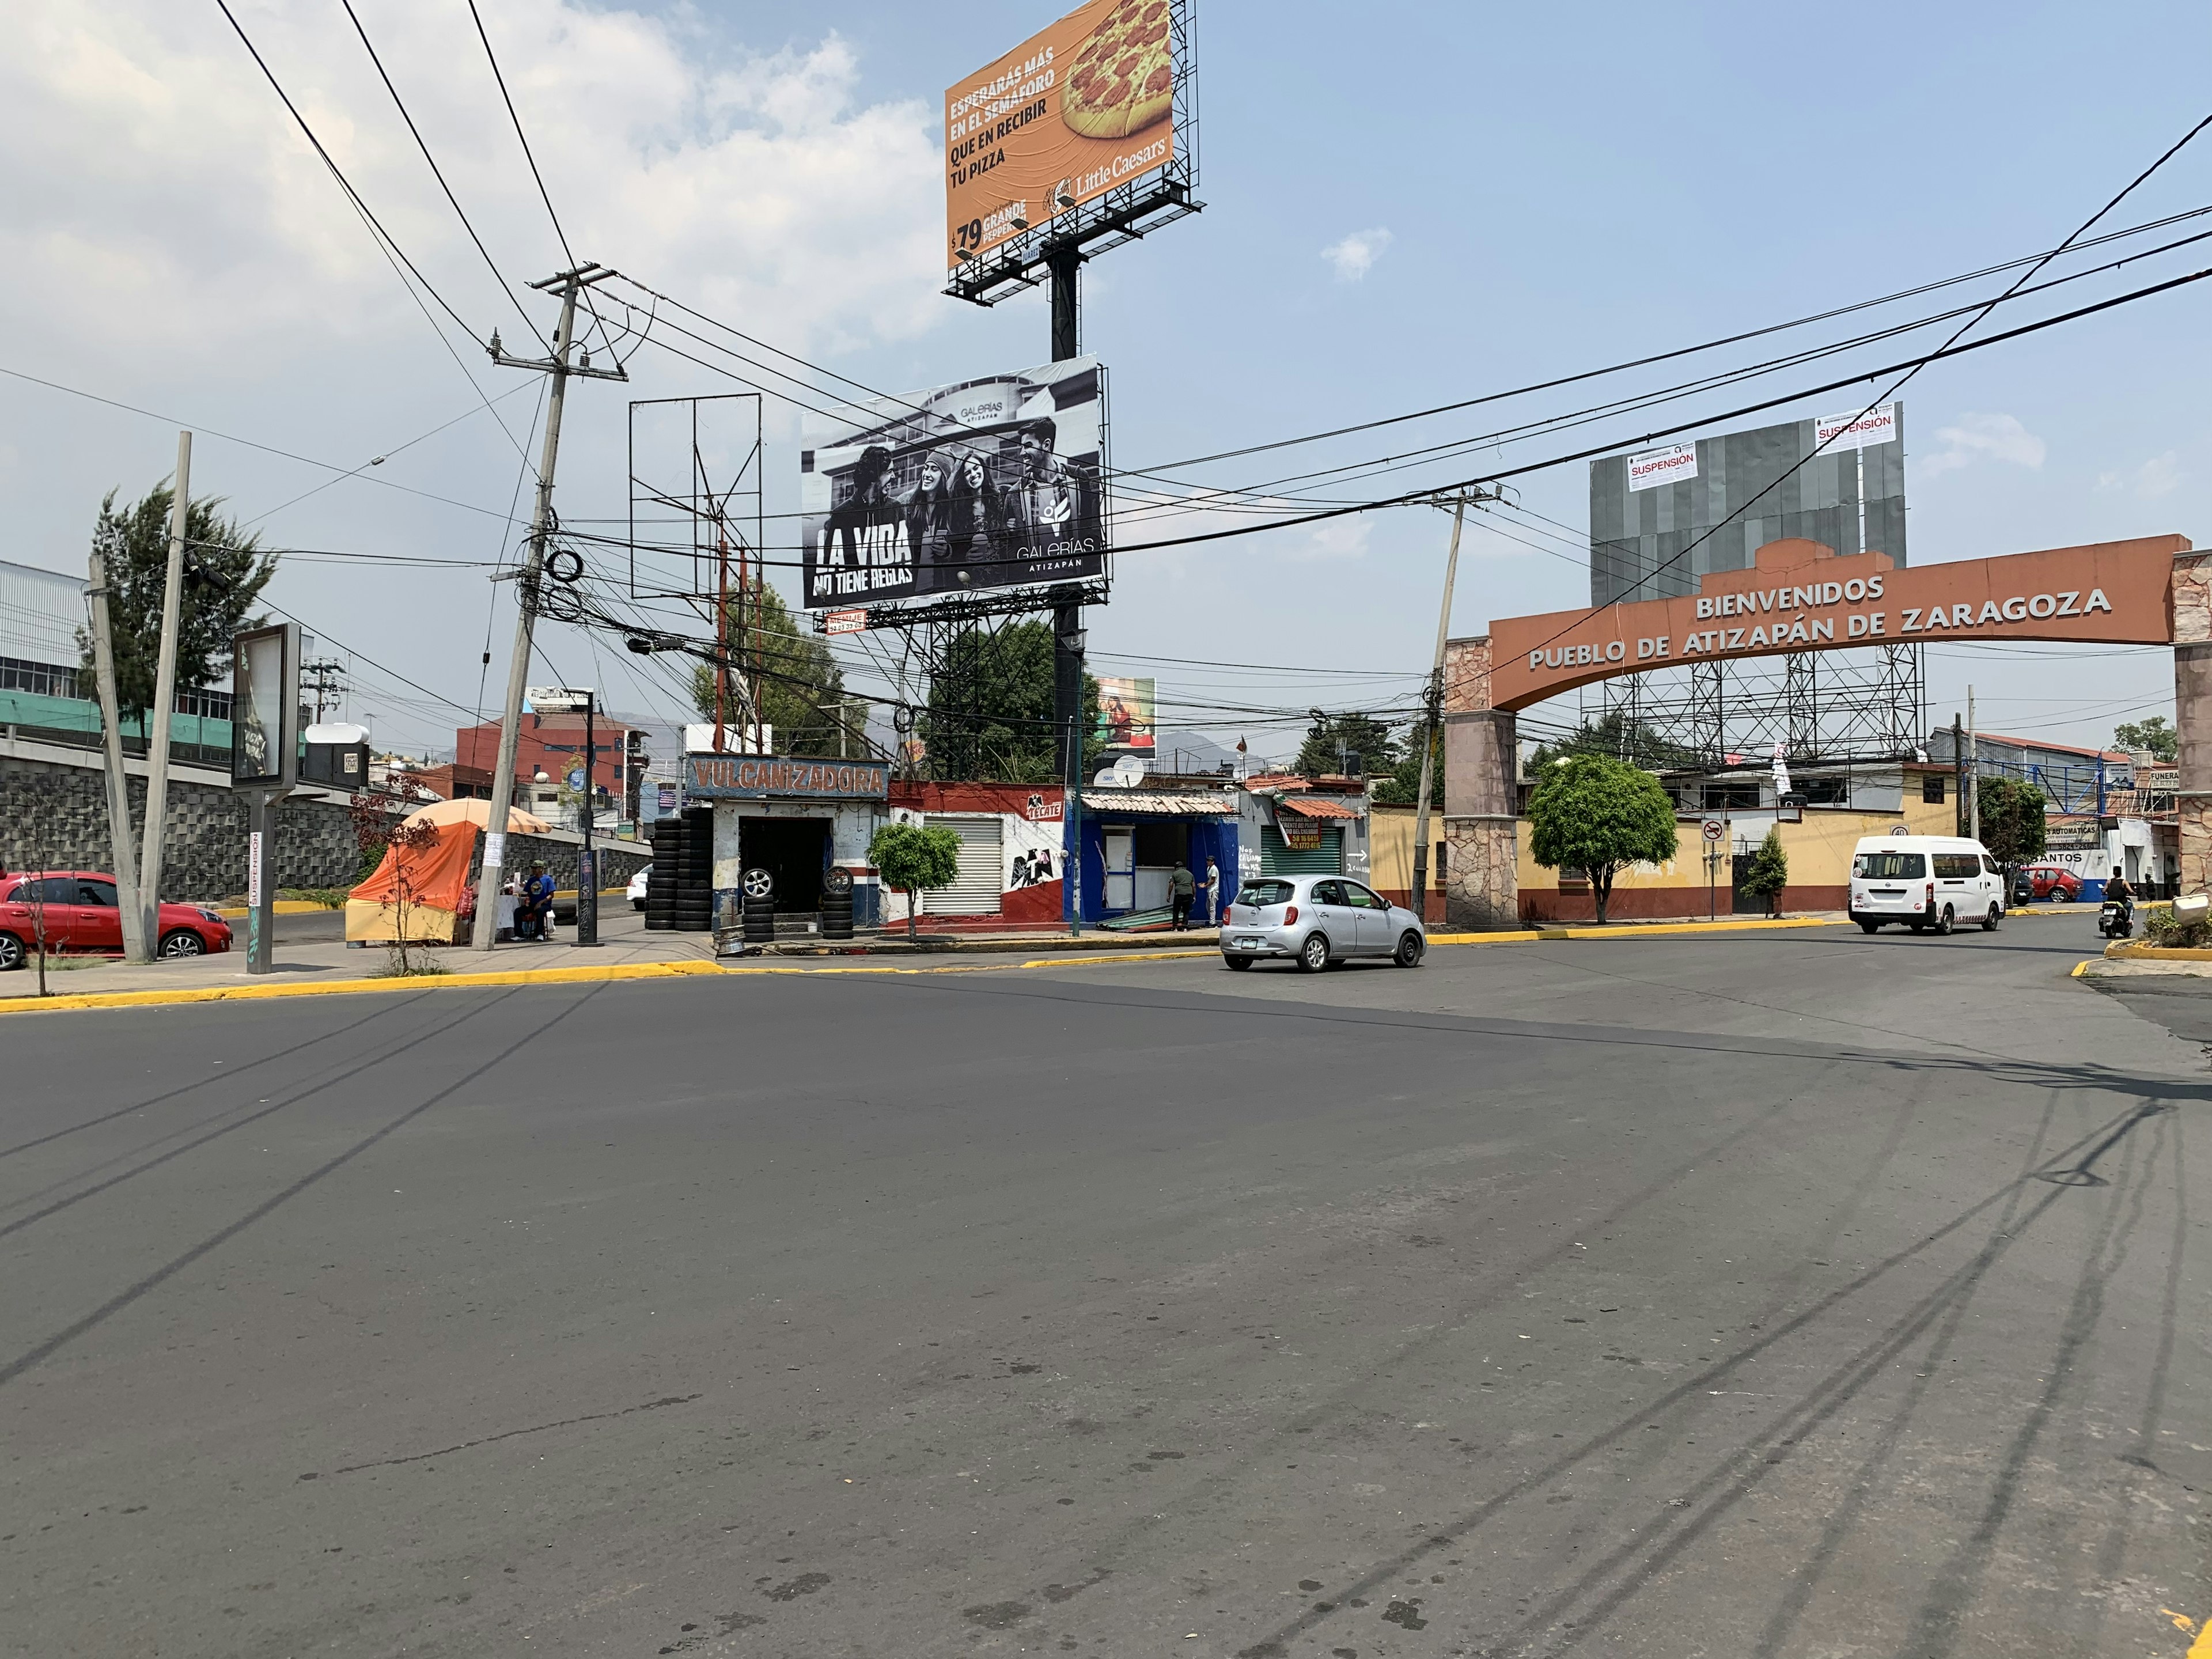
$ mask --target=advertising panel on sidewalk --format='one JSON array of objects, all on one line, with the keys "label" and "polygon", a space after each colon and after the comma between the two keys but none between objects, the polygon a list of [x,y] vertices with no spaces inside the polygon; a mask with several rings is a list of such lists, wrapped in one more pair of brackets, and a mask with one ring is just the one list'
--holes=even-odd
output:
[{"label": "advertising panel on sidewalk", "polygon": [[862,401],[850,417],[811,416],[800,461],[805,608],[838,608],[850,627],[854,608],[922,597],[1082,579],[1104,573],[1107,542],[1103,484],[1106,463],[1105,368],[1088,356],[898,396]]},{"label": "advertising panel on sidewalk", "polygon": [[997,245],[1165,167],[1176,155],[1177,136],[1173,114],[1179,32],[1170,0],[1091,0],[947,90],[945,106],[947,266],[975,258]]}]

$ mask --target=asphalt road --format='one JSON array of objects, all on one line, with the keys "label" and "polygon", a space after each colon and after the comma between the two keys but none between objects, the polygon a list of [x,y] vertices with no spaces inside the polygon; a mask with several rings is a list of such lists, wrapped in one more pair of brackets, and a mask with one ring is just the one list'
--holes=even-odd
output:
[{"label": "asphalt road", "polygon": [[2208,1062],[2198,1044],[2069,977],[2087,927],[2061,917],[1938,941],[1836,929],[1438,951],[1419,973],[1360,967],[1313,978],[1182,962],[471,990],[9,1018],[0,1121],[0,1651],[21,1655],[1096,1655],[2182,1656],[2212,1605],[2212,1387],[2208,1387]]}]

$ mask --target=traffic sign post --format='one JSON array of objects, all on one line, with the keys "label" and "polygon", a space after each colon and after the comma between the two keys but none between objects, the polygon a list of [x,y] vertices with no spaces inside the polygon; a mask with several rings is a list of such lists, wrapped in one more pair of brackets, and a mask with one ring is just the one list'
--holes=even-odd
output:
[{"label": "traffic sign post", "polygon": [[1705,848],[1705,856],[1709,878],[1709,921],[1717,921],[1717,872],[1723,853],[1721,845],[1727,833],[1725,823],[1719,818],[1706,818],[1702,823],[1701,834]]}]

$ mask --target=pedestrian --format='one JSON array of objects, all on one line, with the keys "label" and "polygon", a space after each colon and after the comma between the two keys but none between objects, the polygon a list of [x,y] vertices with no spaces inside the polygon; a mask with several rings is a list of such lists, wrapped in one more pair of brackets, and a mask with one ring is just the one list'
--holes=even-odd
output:
[{"label": "pedestrian", "polygon": [[1175,931],[1187,931],[1196,887],[1196,878],[1182,858],[1178,858],[1170,876],[1173,926]]},{"label": "pedestrian", "polygon": [[1205,884],[1207,896],[1207,923],[1218,927],[1220,921],[1221,874],[1217,861],[1209,855]]}]

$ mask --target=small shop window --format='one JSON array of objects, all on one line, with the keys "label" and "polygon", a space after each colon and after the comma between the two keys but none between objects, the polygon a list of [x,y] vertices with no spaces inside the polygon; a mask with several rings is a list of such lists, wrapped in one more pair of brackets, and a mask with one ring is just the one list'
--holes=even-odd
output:
[{"label": "small shop window", "polygon": [[1704,809],[1755,810],[1760,806],[1760,788],[1756,781],[1704,785],[1702,791],[1702,805]]},{"label": "small shop window", "polygon": [[1850,803],[1850,781],[1848,776],[1805,777],[1797,781],[1796,792],[1804,805],[1844,806]]}]

